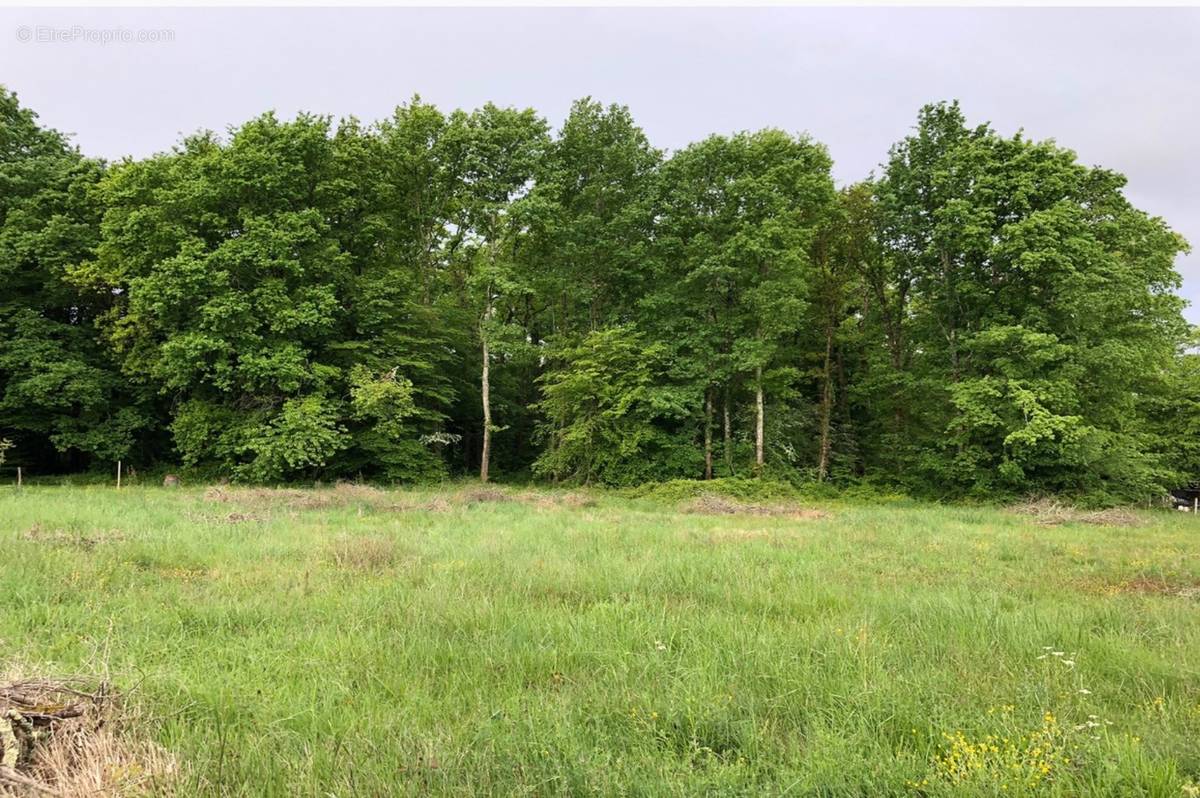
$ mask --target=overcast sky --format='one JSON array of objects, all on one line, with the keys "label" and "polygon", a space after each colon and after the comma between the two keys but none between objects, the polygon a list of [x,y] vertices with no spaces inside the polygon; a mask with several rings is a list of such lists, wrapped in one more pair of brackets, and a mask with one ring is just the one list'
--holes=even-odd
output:
[{"label": "overcast sky", "polygon": [[[378,120],[416,92],[445,109],[492,102],[535,107],[557,126],[573,99],[587,95],[628,105],[655,145],[672,150],[712,133],[773,126],[810,134],[829,146],[840,183],[860,179],[878,167],[891,143],[907,134],[924,102],[958,98],[971,121],[989,121],[1004,135],[1022,128],[1035,139],[1052,138],[1076,151],[1084,162],[1116,169],[1129,177],[1128,195],[1137,206],[1164,218],[1200,248],[1200,164],[1195,144],[1200,126],[1200,9],[909,9],[877,8],[649,9],[36,9],[0,9],[0,78],[49,125],[72,134],[86,154],[111,158],[164,151],[185,134],[201,129],[222,130],[271,108],[287,117],[301,110]],[[1179,260],[1191,321],[1200,322],[1200,260],[1200,253]],[[88,42],[114,28],[137,38],[140,31],[169,30],[171,41]],[[48,28],[71,41],[45,42]]]}]

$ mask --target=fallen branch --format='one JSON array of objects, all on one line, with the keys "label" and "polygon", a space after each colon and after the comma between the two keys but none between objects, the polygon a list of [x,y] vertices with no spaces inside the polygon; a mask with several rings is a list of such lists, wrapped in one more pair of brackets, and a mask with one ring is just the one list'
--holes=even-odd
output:
[{"label": "fallen branch", "polygon": [[11,771],[16,768],[21,752],[20,744],[15,734],[11,716],[15,712],[11,710],[0,716],[0,767]]},{"label": "fallen branch", "polygon": [[61,796],[59,792],[19,773],[15,769],[0,765],[0,787],[7,786],[15,787],[46,795]]},{"label": "fallen branch", "polygon": [[143,794],[149,784],[172,773],[175,763],[165,751],[149,742],[126,735],[122,705],[103,681],[96,683],[80,678],[58,679],[23,679],[0,684],[0,796],[55,795],[65,798],[95,794],[116,795]]}]

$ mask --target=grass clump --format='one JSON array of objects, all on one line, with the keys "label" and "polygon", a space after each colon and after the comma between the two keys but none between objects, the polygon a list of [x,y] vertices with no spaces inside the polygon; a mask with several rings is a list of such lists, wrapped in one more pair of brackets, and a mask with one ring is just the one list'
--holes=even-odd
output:
[{"label": "grass clump", "polygon": [[784,516],[795,519],[817,519],[827,517],[828,513],[822,510],[810,507],[805,507],[792,502],[764,504],[754,504],[735,500],[716,494],[705,493],[680,506],[683,512],[710,515],[737,515]]},{"label": "grass clump", "polygon": [[396,564],[399,555],[397,544],[392,540],[359,535],[338,537],[329,547],[330,558],[337,567],[350,570],[369,572],[386,570]]}]

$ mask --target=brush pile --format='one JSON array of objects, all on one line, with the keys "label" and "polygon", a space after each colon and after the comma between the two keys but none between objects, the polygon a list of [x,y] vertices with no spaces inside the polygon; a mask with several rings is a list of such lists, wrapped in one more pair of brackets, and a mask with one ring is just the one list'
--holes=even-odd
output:
[{"label": "brush pile", "polygon": [[1134,527],[1142,525],[1146,520],[1130,509],[1118,507],[1099,510],[1086,510],[1069,505],[1052,498],[1030,498],[1007,508],[1009,512],[1030,517],[1039,525],[1051,527],[1069,523],[1081,523],[1101,526],[1124,527]]},{"label": "brush pile", "polygon": [[825,511],[788,502],[767,504],[759,504],[747,503],[713,493],[704,493],[679,508],[686,513],[706,515],[745,515],[785,517],[800,520],[812,520],[824,518],[829,515]]},{"label": "brush pile", "polygon": [[0,796],[30,796],[135,795],[148,793],[152,781],[172,771],[171,758],[155,745],[134,743],[119,733],[119,704],[106,683],[93,684],[83,679],[0,679]]}]

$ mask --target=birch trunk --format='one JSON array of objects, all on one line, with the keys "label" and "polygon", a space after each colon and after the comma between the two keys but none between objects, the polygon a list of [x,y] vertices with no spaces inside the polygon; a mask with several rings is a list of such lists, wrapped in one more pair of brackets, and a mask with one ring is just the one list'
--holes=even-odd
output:
[{"label": "birch trunk", "polygon": [[756,422],[755,445],[755,473],[758,478],[762,476],[764,461],[764,398],[762,380],[762,369],[760,365],[756,370]]},{"label": "birch trunk", "polygon": [[821,404],[820,431],[820,444],[818,468],[818,480],[823,481],[827,479],[831,446],[831,417],[833,401],[832,392],[832,349],[833,331],[832,326],[828,324],[826,332],[826,346],[823,373],[823,390]]},{"label": "birch trunk", "polygon": [[483,323],[480,329],[482,359],[481,382],[481,399],[483,412],[482,453],[481,452],[480,481],[486,483],[489,478],[489,471],[492,425],[490,402],[490,362],[486,323],[490,319],[492,312],[491,290],[489,285],[489,294]]},{"label": "birch trunk", "polygon": [[723,449],[724,457],[727,469],[727,476],[734,476],[734,471],[732,440],[731,414],[730,411],[731,391],[727,386],[723,404]]},{"label": "birch trunk", "polygon": [[713,419],[714,411],[712,395],[712,389],[707,389],[706,395],[705,442],[704,441],[705,455],[705,480],[711,480],[713,477]]}]

